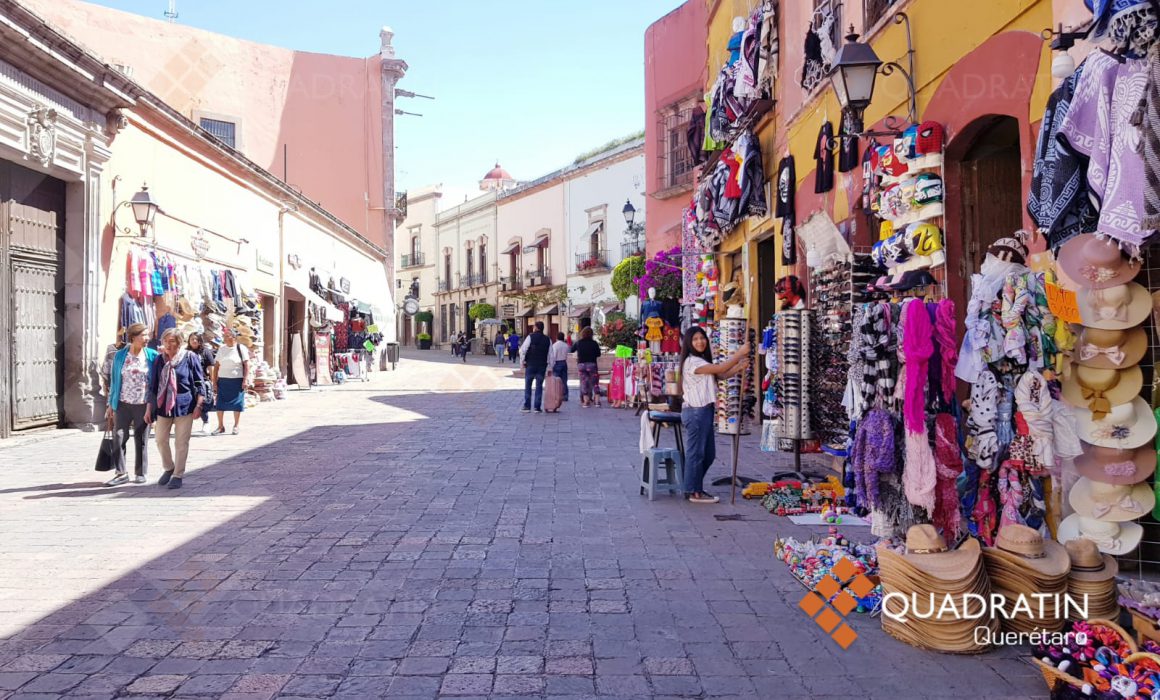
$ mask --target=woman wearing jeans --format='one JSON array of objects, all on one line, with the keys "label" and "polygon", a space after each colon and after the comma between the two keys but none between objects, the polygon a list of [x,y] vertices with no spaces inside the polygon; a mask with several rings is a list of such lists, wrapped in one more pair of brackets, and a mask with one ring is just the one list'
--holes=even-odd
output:
[{"label": "woman wearing jeans", "polygon": [[684,435],[685,456],[683,471],[683,488],[686,499],[693,503],[704,504],[718,503],[719,499],[704,492],[704,478],[716,457],[714,423],[717,378],[727,378],[744,371],[748,365],[749,344],[743,345],[723,363],[714,364],[707,335],[701,327],[693,326],[685,333],[680,361],[683,393],[682,424]]},{"label": "woman wearing jeans", "polygon": [[580,387],[581,405],[585,407],[596,405],[596,399],[595,392],[598,381],[598,359],[601,354],[601,349],[599,345],[593,338],[593,331],[591,327],[585,327],[581,332],[581,337],[572,348],[577,356],[577,367],[580,379]]},{"label": "woman wearing jeans", "polygon": [[138,323],[129,326],[126,332],[128,344],[115,353],[111,364],[110,385],[106,415],[107,422],[114,423],[120,450],[116,466],[116,475],[105,486],[117,486],[129,482],[125,453],[130,431],[132,427],[135,451],[135,483],[144,483],[146,478],[148,455],[146,440],[148,434],[147,413],[147,399],[150,369],[158,353],[145,345],[150,341],[147,325]]},{"label": "woman wearing jeans", "polygon": [[[156,359],[150,374],[149,407],[146,413],[146,421],[156,418],[156,443],[162,459],[164,471],[157,484],[173,489],[181,489],[193,424],[205,408],[203,390],[204,374],[200,357],[183,347],[180,332],[171,328],[162,333],[161,342],[163,351]],[[170,447],[170,432],[175,432],[174,444]]]}]

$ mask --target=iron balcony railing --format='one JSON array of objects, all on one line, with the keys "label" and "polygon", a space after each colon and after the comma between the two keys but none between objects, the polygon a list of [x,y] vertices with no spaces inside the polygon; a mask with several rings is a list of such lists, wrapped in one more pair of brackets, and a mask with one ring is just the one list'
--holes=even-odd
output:
[{"label": "iron balcony railing", "polygon": [[450,282],[447,280],[438,280],[438,292],[450,292]]},{"label": "iron balcony railing", "polygon": [[597,270],[604,270],[608,268],[608,250],[595,250],[576,254],[576,268],[578,272],[585,272]]},{"label": "iron balcony railing", "polygon": [[459,288],[464,289],[481,285],[485,283],[485,275],[477,273],[476,274],[464,275],[460,279]]},{"label": "iron balcony railing", "polygon": [[[550,276],[550,269],[547,265],[542,267],[526,271],[525,277],[530,280],[535,279],[540,279],[547,280]],[[543,284],[547,282],[541,281],[540,284]]]},{"label": "iron balcony railing", "polygon": [[517,276],[505,276],[500,279],[502,291],[508,292],[521,290],[523,287],[523,280]]},{"label": "iron balcony railing", "polygon": [[622,259],[635,256],[641,256],[645,255],[645,242],[642,240],[630,240],[621,243]]},{"label": "iron balcony railing", "polygon": [[425,257],[423,253],[419,252],[418,253],[406,254],[401,257],[401,268],[417,267],[425,264]]}]

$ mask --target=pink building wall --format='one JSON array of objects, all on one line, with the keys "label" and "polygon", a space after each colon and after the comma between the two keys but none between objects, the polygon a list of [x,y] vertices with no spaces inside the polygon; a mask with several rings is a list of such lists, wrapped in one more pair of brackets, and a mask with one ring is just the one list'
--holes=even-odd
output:
[{"label": "pink building wall", "polygon": [[659,250],[679,245],[681,212],[689,204],[691,189],[664,198],[656,195],[665,188],[663,150],[665,146],[665,136],[658,121],[658,112],[677,101],[704,90],[707,56],[707,27],[708,15],[704,0],[687,0],[683,5],[650,25],[645,33],[645,167],[648,198],[645,215],[647,252],[651,255]]},{"label": "pink building wall", "polygon": [[[73,0],[22,0],[31,10],[111,64],[130,67],[132,78],[196,122],[202,116],[238,122],[238,151],[287,182],[375,243],[389,249],[384,218],[380,57],[358,58],[302,52],[261,44]],[[367,45],[378,45],[375,32],[368,32]]]}]

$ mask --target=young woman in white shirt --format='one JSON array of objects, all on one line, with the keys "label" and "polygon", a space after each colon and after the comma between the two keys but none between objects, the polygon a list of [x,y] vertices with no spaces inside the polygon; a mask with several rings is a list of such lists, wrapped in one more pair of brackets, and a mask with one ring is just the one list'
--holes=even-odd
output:
[{"label": "young woman in white shirt", "polygon": [[720,499],[704,492],[704,478],[716,457],[714,423],[716,396],[716,380],[731,377],[748,369],[749,344],[745,344],[721,364],[713,364],[709,338],[700,326],[692,326],[686,333],[683,340],[680,362],[683,397],[682,419],[685,453],[683,473],[683,489],[686,499],[692,503],[705,504],[717,503]]}]

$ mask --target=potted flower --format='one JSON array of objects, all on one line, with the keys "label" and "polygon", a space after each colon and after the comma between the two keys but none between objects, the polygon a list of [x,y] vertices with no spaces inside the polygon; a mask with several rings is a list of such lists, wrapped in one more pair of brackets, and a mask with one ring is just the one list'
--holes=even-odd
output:
[{"label": "potted flower", "polygon": [[431,349],[432,343],[432,338],[430,334],[426,333],[420,333],[417,335],[418,347],[422,350],[427,350]]}]

